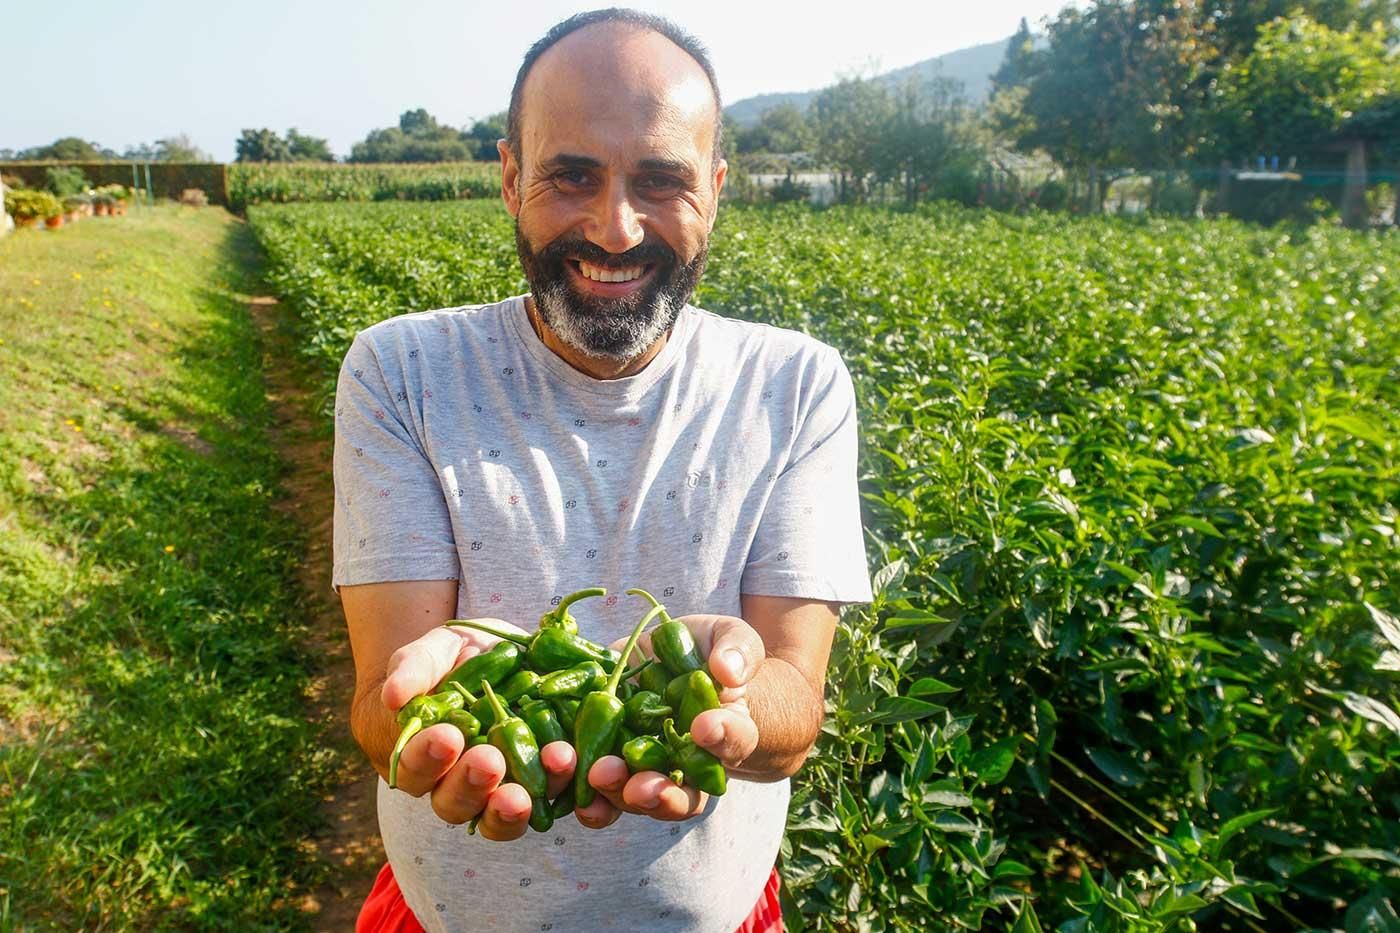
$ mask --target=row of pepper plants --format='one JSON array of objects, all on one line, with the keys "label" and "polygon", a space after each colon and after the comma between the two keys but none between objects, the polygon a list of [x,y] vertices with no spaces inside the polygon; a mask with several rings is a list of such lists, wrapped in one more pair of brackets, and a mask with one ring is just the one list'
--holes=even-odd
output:
[{"label": "row of pepper plants", "polygon": [[[818,750],[796,780],[782,864],[792,924],[816,930],[898,930],[1017,925],[1019,929],[1152,930],[1393,929],[1400,904],[1400,535],[1400,473],[1400,238],[1327,228],[1263,229],[1238,223],[1005,215],[932,205],[908,214],[875,208],[730,207],[722,211],[696,304],[723,314],[798,328],[839,347],[856,380],[862,408],[862,490],[876,602],[844,614],[829,673],[828,716]],[[524,290],[507,215],[494,203],[447,205],[300,205],[250,211],[274,284],[300,313],[303,351],[318,365],[327,406],[340,360],[355,330],[395,313],[492,300]]]},{"label": "row of pepper plants", "polygon": [[497,163],[365,164],[303,163],[234,163],[227,167],[230,209],[243,213],[249,205],[268,203],[407,200],[412,201],[437,201],[498,196],[500,188],[500,171]]}]

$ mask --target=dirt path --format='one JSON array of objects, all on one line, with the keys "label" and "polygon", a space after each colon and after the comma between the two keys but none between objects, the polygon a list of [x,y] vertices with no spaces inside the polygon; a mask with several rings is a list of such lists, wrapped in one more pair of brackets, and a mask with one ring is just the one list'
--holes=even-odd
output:
[{"label": "dirt path", "polygon": [[277,507],[299,521],[309,544],[300,574],[312,637],[311,648],[324,662],[312,689],[307,716],[314,721],[335,723],[330,739],[342,762],[334,791],[323,801],[326,829],[315,841],[319,856],[331,866],[331,880],[306,901],[305,910],[315,915],[312,926],[319,931],[353,931],[356,915],[384,858],[375,812],[375,776],[349,732],[347,715],[354,684],[353,664],[340,606],[330,589],[333,486],[330,439],[319,433],[312,411],[305,372],[294,353],[286,311],[271,297],[256,297],[250,303],[250,311],[261,333],[266,394],[275,418],[271,434],[291,468],[282,485],[285,495]]}]

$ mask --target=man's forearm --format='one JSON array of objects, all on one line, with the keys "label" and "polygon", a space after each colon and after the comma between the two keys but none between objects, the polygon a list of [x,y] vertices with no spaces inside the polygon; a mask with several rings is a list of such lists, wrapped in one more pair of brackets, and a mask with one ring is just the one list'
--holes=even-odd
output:
[{"label": "man's forearm", "polygon": [[380,683],[375,685],[375,689],[358,694],[352,702],[351,715],[351,730],[356,740],[377,772],[387,780],[389,758],[398,735],[398,729],[394,714],[384,706],[379,694]]},{"label": "man's forearm", "polygon": [[777,781],[794,775],[808,756],[819,734],[824,715],[823,700],[803,674],[794,666],[783,659],[771,656],[766,658],[745,688],[750,715],[758,730],[758,747],[737,770],[746,780]]}]

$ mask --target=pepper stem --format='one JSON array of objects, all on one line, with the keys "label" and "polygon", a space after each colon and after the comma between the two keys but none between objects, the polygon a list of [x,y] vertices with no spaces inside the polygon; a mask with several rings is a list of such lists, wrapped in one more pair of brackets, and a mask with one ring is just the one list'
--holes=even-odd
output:
[{"label": "pepper stem", "polygon": [[676,733],[672,718],[667,718],[663,724],[663,733],[667,744],[673,751],[677,749],[682,742],[681,737]]},{"label": "pepper stem", "polygon": [[625,671],[621,680],[628,680],[638,675],[655,664],[655,660],[648,658],[640,664],[632,668]]},{"label": "pepper stem", "polygon": [[606,595],[606,589],[601,587],[594,587],[581,590],[564,597],[551,615],[561,618],[567,614],[567,610],[570,605],[582,599]]},{"label": "pepper stem", "polygon": [[449,689],[453,690],[462,696],[466,707],[475,704],[478,698],[473,695],[465,686],[455,681],[451,681],[448,685]]},{"label": "pepper stem", "polygon": [[527,648],[531,645],[532,640],[530,636],[493,627],[476,620],[451,620],[443,623],[444,627],[465,627],[485,632]]},{"label": "pepper stem", "polygon": [[509,712],[503,703],[494,692],[488,680],[483,679],[482,686],[493,711],[497,724],[504,723],[509,716]]},{"label": "pepper stem", "polygon": [[[630,657],[644,628],[657,615],[666,611],[663,606],[656,604],[639,622],[634,629],[620,656],[623,660]],[[608,681],[605,691],[609,696],[616,696],[617,689],[624,673],[624,663],[620,660]]]},{"label": "pepper stem", "polygon": [[626,595],[636,595],[641,596],[648,600],[653,606],[661,608],[661,619],[663,624],[672,620],[670,616],[652,594],[645,590],[640,588],[632,588],[625,591]]},{"label": "pepper stem", "polygon": [[388,784],[391,789],[396,788],[397,782],[397,771],[399,762],[403,749],[411,738],[423,729],[423,722],[421,717],[412,717],[401,732],[392,751],[389,766],[389,777]]}]

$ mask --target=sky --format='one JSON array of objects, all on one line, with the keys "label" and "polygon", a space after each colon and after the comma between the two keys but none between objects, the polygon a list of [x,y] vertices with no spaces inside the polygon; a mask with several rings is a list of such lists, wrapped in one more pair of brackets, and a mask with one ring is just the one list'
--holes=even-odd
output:
[{"label": "sky", "polygon": [[[362,4],[324,0],[242,0],[236,3],[195,0],[55,0],[13,5],[5,15],[7,85],[0,108],[0,148],[24,149],[75,135],[116,151],[182,133],[217,160],[230,161],[241,129],[267,127],[284,134],[289,127],[327,140],[341,157],[373,128],[395,125],[401,112],[423,106],[441,122],[458,127],[505,109],[516,70],[526,49],[555,23],[594,5],[551,1],[525,3],[416,0]],[[708,46],[726,104],[760,93],[810,90],[832,83],[843,74],[890,70],[961,48],[1009,37],[1023,15],[1034,26],[1063,7],[1065,0],[977,0],[973,2],[862,0],[833,14],[812,14],[819,6],[732,0],[685,3],[663,0],[633,6],[669,17]]]}]

